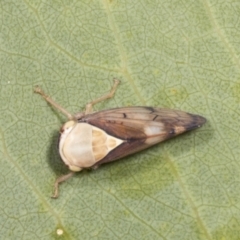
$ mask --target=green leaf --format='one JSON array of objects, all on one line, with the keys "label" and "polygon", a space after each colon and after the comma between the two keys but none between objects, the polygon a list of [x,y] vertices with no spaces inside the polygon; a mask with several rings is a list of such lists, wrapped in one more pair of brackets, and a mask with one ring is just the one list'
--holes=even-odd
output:
[{"label": "green leaf", "polygon": [[[124,1],[117,0],[91,1],[64,0],[60,1],[2,0],[0,6],[0,17],[1,21],[0,42],[1,79],[0,86],[0,190],[0,229],[1,239],[180,239],[217,239],[240,239],[240,112],[240,69],[239,65],[240,45],[239,25],[240,3],[232,0],[206,1],[150,1],[146,0]],[[60,197],[56,200],[50,198],[55,179],[68,171],[59,157],[57,146],[59,129],[67,119],[33,92],[33,86],[40,85],[53,99],[72,113],[83,111],[86,103],[108,92],[113,82],[114,77],[122,80],[114,98],[95,105],[95,111],[115,107],[139,105],[155,106],[179,109],[207,117],[207,122],[202,128],[183,135],[121,160],[101,166],[98,170],[81,172],[60,186]]]}]

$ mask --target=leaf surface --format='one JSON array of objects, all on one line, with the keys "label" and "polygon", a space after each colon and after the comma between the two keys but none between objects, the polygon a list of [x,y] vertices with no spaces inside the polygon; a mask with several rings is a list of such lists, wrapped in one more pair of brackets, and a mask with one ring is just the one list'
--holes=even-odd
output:
[{"label": "leaf surface", "polygon": [[[1,63],[0,94],[0,187],[1,191],[0,226],[1,239],[195,239],[240,239],[240,161],[240,72],[239,68],[240,40],[239,30],[240,2],[231,0],[223,1],[150,1],[146,0],[122,1],[117,0],[89,1],[64,0],[60,1],[2,0],[0,6],[1,29],[0,34],[0,59]],[[112,78],[118,78],[122,81],[113,99],[105,101],[95,106],[95,110],[126,106],[149,106],[173,108],[205,116],[208,121],[202,128],[162,143],[145,151],[101,167],[95,171],[83,171],[60,186],[60,197],[56,200],[50,198],[55,179],[68,171],[61,161],[57,150],[58,132],[66,118],[33,93],[33,87],[38,84],[54,99],[72,113],[83,111],[86,103],[108,92],[112,85]]]}]

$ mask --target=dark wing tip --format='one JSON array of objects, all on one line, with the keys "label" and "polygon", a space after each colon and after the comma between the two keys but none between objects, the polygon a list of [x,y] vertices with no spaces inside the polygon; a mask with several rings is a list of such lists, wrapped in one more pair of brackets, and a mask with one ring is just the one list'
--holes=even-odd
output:
[{"label": "dark wing tip", "polygon": [[205,124],[207,120],[205,120],[207,119],[199,115],[189,114],[190,115],[192,120],[188,123],[190,124],[187,124],[186,129],[187,131],[195,129],[200,127],[204,124]]}]

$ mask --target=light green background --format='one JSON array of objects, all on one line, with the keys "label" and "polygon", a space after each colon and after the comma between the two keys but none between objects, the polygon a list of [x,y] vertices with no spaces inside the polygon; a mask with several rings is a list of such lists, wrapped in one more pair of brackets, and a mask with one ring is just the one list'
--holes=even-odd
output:
[{"label": "light green background", "polygon": [[[84,1],[70,0],[53,1],[15,0],[0,0],[0,167],[0,239],[167,239],[240,240],[240,73],[239,69],[240,37],[240,2],[231,0],[184,0],[180,1],[148,0],[125,1],[121,0]],[[32,90],[34,85],[39,85],[58,102],[73,113],[83,110],[87,102],[109,91],[115,76],[122,81],[114,99],[98,104],[95,110],[124,106],[143,105],[175,108],[205,116],[208,121],[202,128],[163,143],[143,152],[101,167],[95,171],[84,171],[60,186],[60,197],[56,201],[50,198],[55,178],[68,171],[59,158],[57,147],[57,139],[59,128],[66,118],[51,108],[37,95]],[[63,229],[63,236],[57,236],[57,229]]]}]

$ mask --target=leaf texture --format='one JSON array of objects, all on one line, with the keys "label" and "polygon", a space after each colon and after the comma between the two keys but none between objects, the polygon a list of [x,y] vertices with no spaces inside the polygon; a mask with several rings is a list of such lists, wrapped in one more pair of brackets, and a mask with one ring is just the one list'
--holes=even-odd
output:
[{"label": "leaf texture", "polygon": [[[0,164],[1,168],[0,181],[0,234],[2,239],[159,239],[211,240],[228,239],[235,240],[240,239],[240,162],[240,78],[239,57],[240,53],[239,22],[240,2],[231,0],[221,1],[154,1],[142,0],[124,1],[114,0],[92,1],[64,0],[60,1],[2,0],[0,4],[0,63]],[[55,178],[68,171],[61,161],[57,147],[59,129],[67,119],[32,92],[33,87],[38,84],[54,99],[72,113],[83,111],[86,103],[108,92],[115,77],[122,80],[114,98],[98,104],[93,109],[100,110],[117,107],[138,106],[148,106],[177,109],[205,116],[208,121],[202,128],[174,138],[144,151],[115,162],[104,165],[93,171],[83,171],[60,186],[60,197],[56,200],[50,199]]]}]

